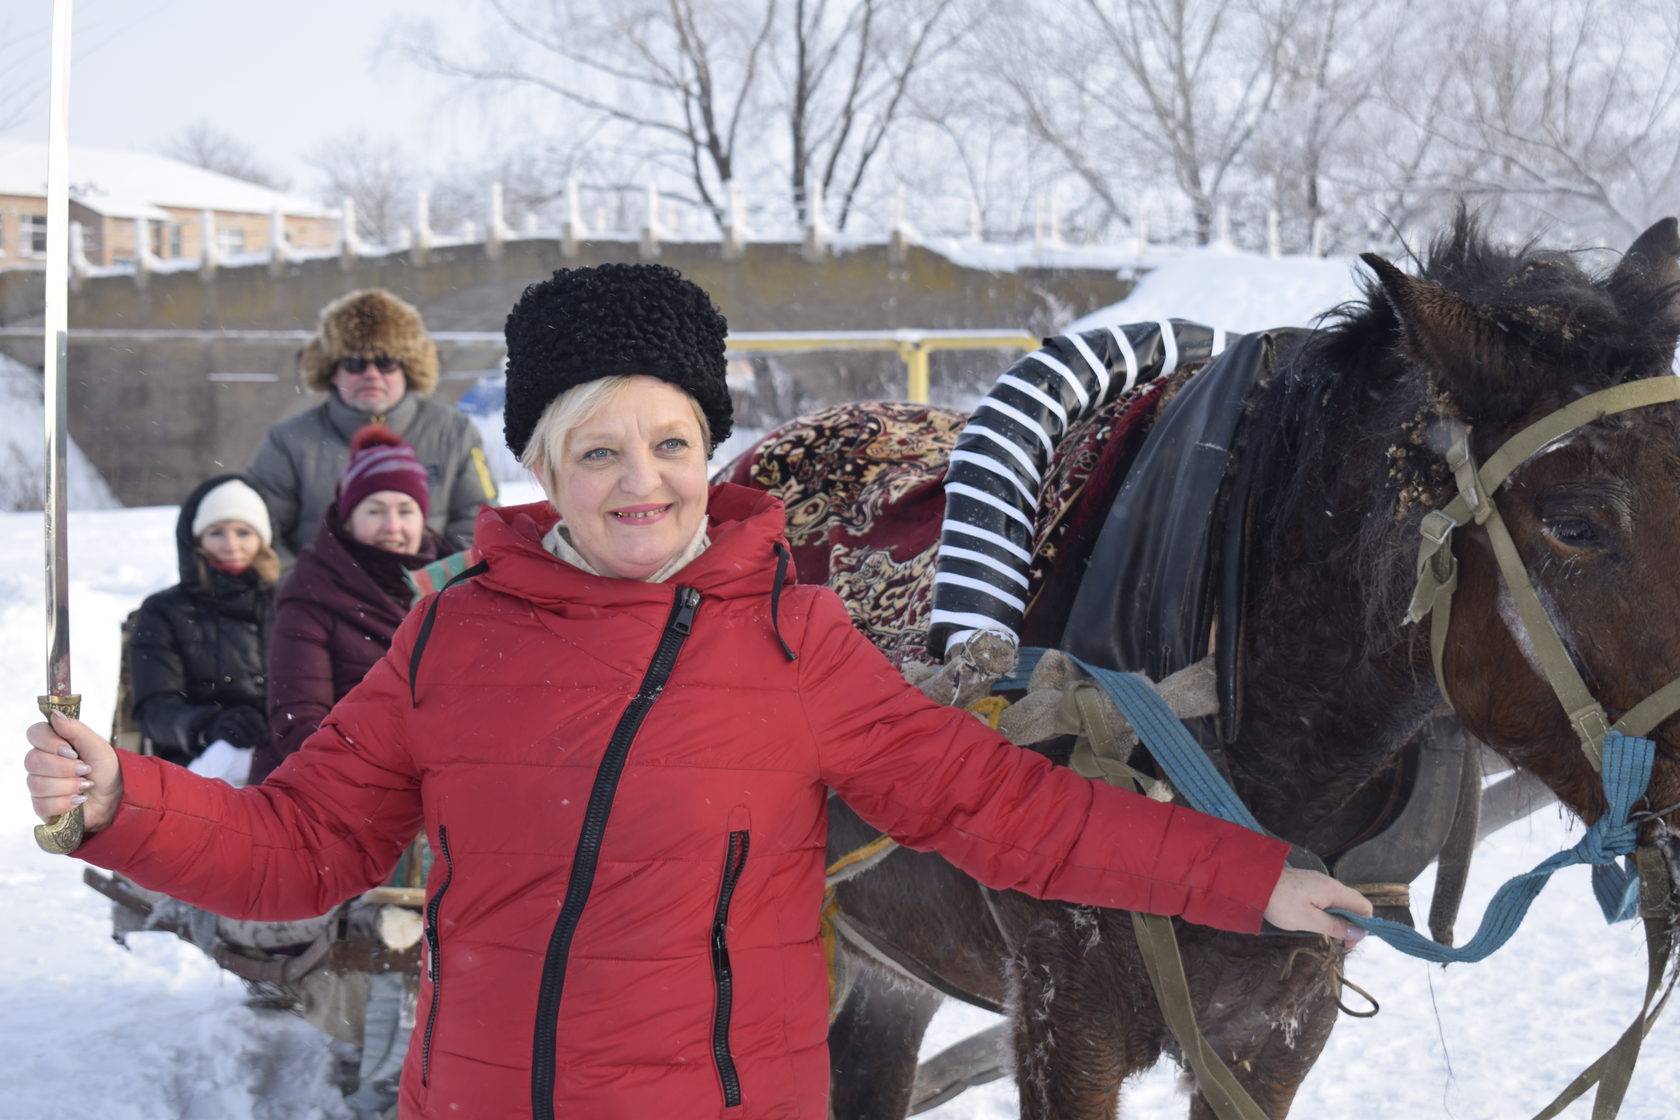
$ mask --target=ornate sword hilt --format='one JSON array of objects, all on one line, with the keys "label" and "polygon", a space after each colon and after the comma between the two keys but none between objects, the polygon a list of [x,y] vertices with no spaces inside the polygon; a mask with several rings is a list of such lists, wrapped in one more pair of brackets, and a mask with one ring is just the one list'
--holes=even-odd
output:
[{"label": "ornate sword hilt", "polygon": [[[83,808],[79,804],[67,812],[53,816],[34,828],[35,839],[42,849],[52,854],[69,854],[79,847],[84,837]],[[78,720],[81,698],[79,694],[38,696],[38,705],[43,715],[49,717],[53,710]]]}]

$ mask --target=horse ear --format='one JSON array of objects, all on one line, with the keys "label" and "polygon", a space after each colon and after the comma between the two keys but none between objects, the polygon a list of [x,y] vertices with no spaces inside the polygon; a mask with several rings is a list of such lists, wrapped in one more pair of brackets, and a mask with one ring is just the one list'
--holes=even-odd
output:
[{"label": "horse ear", "polygon": [[1664,324],[1680,328],[1680,223],[1673,216],[1661,220],[1642,233],[1629,248],[1609,279],[1607,286],[1618,307],[1649,307],[1654,299],[1662,309]]},{"label": "horse ear", "polygon": [[1482,402],[1491,398],[1502,386],[1487,384],[1488,376],[1504,368],[1501,337],[1474,303],[1441,286],[1409,275],[1381,256],[1365,252],[1360,258],[1373,270],[1398,318],[1413,358],[1433,370],[1433,380],[1473,416],[1480,415]]}]

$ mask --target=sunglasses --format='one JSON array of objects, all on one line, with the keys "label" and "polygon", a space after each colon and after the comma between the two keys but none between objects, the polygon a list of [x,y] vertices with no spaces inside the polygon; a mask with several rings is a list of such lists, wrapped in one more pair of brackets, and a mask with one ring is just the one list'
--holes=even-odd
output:
[{"label": "sunglasses", "polygon": [[402,370],[402,364],[397,360],[384,356],[378,356],[371,359],[357,357],[351,358],[341,358],[337,363],[339,368],[345,372],[354,375],[362,374],[370,365],[374,366],[380,374],[389,375]]}]

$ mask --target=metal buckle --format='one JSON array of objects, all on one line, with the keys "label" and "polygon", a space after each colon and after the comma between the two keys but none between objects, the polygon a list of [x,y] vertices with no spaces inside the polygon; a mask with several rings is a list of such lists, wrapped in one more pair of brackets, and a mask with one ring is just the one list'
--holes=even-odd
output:
[{"label": "metal buckle", "polygon": [[1582,741],[1583,747],[1596,771],[1601,767],[1604,740],[1610,730],[1610,724],[1602,706],[1596,702],[1569,716],[1570,721]]},{"label": "metal buckle", "polygon": [[1454,530],[1458,527],[1458,522],[1441,510],[1433,510],[1423,518],[1419,528],[1420,534],[1436,547],[1430,551],[1437,551],[1449,541]]}]

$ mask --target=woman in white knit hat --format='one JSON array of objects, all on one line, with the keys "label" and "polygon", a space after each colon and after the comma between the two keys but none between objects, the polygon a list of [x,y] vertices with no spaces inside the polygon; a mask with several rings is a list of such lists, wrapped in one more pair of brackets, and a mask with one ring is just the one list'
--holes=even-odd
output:
[{"label": "woman in white knit hat", "polygon": [[176,529],[180,583],[146,598],[137,614],[129,649],[129,680],[133,719],[159,756],[238,784],[244,781],[252,751],[267,736],[265,659],[273,615],[273,592],[280,561],[271,546],[271,525],[265,501],[242,476],[230,474],[213,477],[195,488],[182,505]]}]

